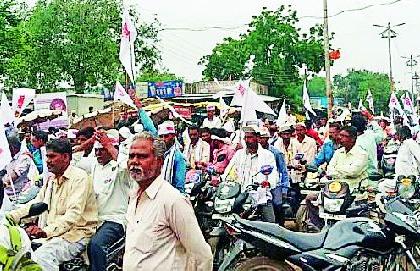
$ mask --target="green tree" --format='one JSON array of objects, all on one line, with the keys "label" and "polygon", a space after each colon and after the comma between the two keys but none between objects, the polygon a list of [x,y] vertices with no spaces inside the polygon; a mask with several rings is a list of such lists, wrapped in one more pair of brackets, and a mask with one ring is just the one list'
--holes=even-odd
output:
[{"label": "green tree", "polygon": [[326,90],[325,77],[320,77],[316,76],[309,80],[308,81],[308,92],[309,96],[323,97],[326,96]]},{"label": "green tree", "polygon": [[296,12],[289,6],[281,6],[278,10],[270,11],[264,8],[261,14],[253,18],[249,26],[249,30],[237,39],[227,38],[215,47],[210,55],[203,56],[198,64],[206,66],[203,72],[204,78],[210,80],[214,78],[221,80],[237,80],[243,77],[244,64],[248,60],[250,55],[255,55],[255,65],[251,73],[252,78],[257,81],[268,86],[270,94],[279,97],[291,98],[296,104],[301,96],[301,84],[302,80],[299,76],[299,68],[305,64],[310,72],[318,73],[324,65],[322,38],[322,27],[316,25],[309,29],[309,33],[304,33],[297,27],[298,19]]},{"label": "green tree", "polygon": [[139,82],[158,82],[171,81],[178,80],[183,81],[183,78],[181,78],[172,73],[171,73],[166,69],[162,71],[153,70],[145,71],[136,79]]},{"label": "green tree", "polygon": [[[387,74],[363,70],[348,69],[347,75],[338,75],[334,76],[334,96],[339,97],[344,99],[346,103],[351,102],[353,106],[357,106],[360,99],[366,100],[367,95],[369,88],[371,91],[373,96],[374,102],[375,114],[381,111],[385,111],[388,105],[390,94],[390,88],[389,79]],[[367,102],[364,102],[365,107],[368,107]]]},{"label": "green tree", "polygon": [[[78,93],[82,93],[87,89],[100,83],[108,87],[113,87],[117,78],[123,78],[123,70],[118,57],[119,44],[120,40],[122,2],[117,0],[59,0],[45,1],[39,0],[27,20],[18,25],[16,29],[20,34],[24,45],[22,50],[6,64],[7,73],[11,79],[8,83],[12,86],[25,85],[31,87],[38,87],[44,90],[53,90],[57,88],[57,83],[64,80],[70,82]],[[134,14],[138,33],[136,44],[136,64],[145,70],[152,69],[160,59],[160,53],[154,45],[158,39],[157,35],[159,26],[157,20],[149,24],[140,23],[138,14]]]},{"label": "green tree", "polygon": [[2,0],[0,3],[0,75],[5,75],[5,71],[6,63],[17,54],[21,47],[18,32],[16,28],[19,24],[25,17],[26,6],[20,3],[15,0]]}]

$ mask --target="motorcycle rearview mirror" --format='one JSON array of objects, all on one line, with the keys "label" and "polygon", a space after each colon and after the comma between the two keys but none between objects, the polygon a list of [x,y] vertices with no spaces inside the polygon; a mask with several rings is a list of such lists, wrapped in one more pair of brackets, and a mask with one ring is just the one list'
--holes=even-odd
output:
[{"label": "motorcycle rearview mirror", "polygon": [[264,175],[267,176],[271,174],[273,170],[273,166],[269,165],[263,165],[260,170],[259,172]]},{"label": "motorcycle rearview mirror", "polygon": [[28,215],[25,217],[24,218],[35,216],[37,216],[43,213],[48,210],[48,204],[47,204],[43,202],[39,202],[39,203],[32,204],[30,207]]}]

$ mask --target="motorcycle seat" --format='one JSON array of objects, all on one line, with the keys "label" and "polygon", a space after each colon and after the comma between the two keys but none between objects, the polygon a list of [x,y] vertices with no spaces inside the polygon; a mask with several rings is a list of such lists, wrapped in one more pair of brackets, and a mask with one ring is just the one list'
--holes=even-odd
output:
[{"label": "motorcycle seat", "polygon": [[237,221],[246,228],[268,234],[278,238],[289,243],[293,246],[297,248],[302,251],[307,251],[317,249],[322,247],[326,238],[328,231],[324,231],[317,233],[307,233],[290,231],[285,228],[273,223],[262,222],[258,221],[251,221],[243,219],[236,217]]}]

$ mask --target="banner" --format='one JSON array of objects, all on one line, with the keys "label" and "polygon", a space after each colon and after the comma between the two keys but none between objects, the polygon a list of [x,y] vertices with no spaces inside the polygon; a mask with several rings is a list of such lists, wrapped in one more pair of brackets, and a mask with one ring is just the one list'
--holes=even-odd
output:
[{"label": "banner", "polygon": [[170,98],[177,97],[182,95],[182,89],[183,85],[182,81],[168,81],[164,82],[149,82],[148,85],[148,97]]},{"label": "banner", "polygon": [[54,93],[37,94],[34,100],[34,110],[48,109],[51,110],[61,110],[63,115],[53,120],[44,122],[39,125],[40,129],[46,130],[50,127],[60,128],[63,127],[68,127],[69,123],[68,116],[68,105],[67,101],[66,92],[58,92]]},{"label": "banner", "polygon": [[13,88],[12,107],[13,111],[15,112],[15,116],[20,116],[20,115],[25,108],[26,110],[26,108],[34,98],[35,96],[35,89],[25,88],[15,88],[14,90]]}]

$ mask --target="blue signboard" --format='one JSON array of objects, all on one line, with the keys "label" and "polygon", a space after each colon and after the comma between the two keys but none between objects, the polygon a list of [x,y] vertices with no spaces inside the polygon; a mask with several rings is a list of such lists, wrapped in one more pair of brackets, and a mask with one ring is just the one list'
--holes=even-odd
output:
[{"label": "blue signboard", "polygon": [[148,85],[148,97],[155,97],[157,96],[161,98],[171,98],[179,96],[183,95],[182,94],[182,81],[168,81],[164,82],[149,82]]}]

